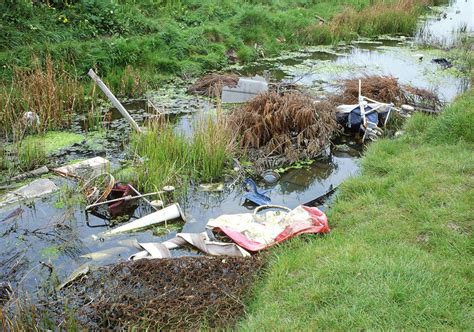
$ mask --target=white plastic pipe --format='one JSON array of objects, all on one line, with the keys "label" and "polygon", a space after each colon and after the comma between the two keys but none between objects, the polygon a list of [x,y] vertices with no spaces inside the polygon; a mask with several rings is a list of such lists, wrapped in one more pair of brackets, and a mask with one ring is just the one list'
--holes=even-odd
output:
[{"label": "white plastic pipe", "polygon": [[167,221],[179,218],[185,219],[179,204],[176,203],[146,216],[111,230],[104,233],[104,235],[111,235],[131,231],[144,228],[149,226],[158,224]]}]

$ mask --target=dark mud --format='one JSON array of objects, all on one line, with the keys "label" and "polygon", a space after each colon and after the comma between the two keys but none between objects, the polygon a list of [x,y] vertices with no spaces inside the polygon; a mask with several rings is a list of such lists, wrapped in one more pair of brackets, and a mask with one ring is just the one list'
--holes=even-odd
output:
[{"label": "dark mud", "polygon": [[[75,313],[80,326],[90,329],[146,328],[174,330],[179,329],[222,328],[235,325],[236,320],[244,313],[244,302],[249,289],[262,265],[262,260],[257,258],[222,258],[196,257],[189,258],[150,260],[123,263],[99,269],[64,290],[62,299],[69,309]],[[56,304],[57,309],[65,306]]]}]

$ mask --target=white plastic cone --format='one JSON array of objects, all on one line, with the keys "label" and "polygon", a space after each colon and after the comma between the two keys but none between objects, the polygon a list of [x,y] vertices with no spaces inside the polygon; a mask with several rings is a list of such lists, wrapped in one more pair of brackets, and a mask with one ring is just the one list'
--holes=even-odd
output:
[{"label": "white plastic cone", "polygon": [[153,225],[161,223],[165,221],[180,218],[184,220],[184,215],[178,203],[176,203],[146,216],[116,228],[104,233],[104,235],[111,235],[126,232],[143,228]]}]

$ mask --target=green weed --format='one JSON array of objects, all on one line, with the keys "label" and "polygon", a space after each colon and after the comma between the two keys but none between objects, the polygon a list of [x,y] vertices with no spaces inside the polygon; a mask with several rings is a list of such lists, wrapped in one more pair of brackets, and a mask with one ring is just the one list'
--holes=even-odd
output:
[{"label": "green weed", "polygon": [[235,144],[232,133],[222,119],[218,117],[217,119],[208,118],[197,123],[193,137],[187,138],[184,134],[175,132],[169,124],[152,124],[144,134],[135,134],[132,139],[131,144],[133,151],[142,158],[143,163],[137,170],[137,178],[139,186],[146,191],[156,191],[167,185],[174,185],[177,189],[186,190],[190,180],[211,181],[217,179],[222,176],[227,165],[234,152]]}]

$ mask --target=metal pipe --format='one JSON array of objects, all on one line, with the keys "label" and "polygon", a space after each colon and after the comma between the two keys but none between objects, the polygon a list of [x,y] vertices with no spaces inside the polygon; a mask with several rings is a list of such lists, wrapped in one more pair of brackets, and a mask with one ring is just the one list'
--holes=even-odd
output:
[{"label": "metal pipe", "polygon": [[96,207],[102,205],[120,201],[125,200],[131,200],[135,199],[142,198],[149,196],[161,194],[165,193],[163,191],[159,191],[157,192],[149,193],[141,195],[135,196],[128,195],[126,196],[115,199],[110,200],[97,203],[86,206],[86,210],[88,210],[94,207]]}]

